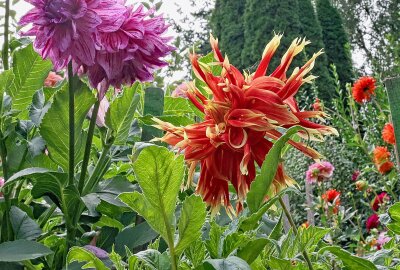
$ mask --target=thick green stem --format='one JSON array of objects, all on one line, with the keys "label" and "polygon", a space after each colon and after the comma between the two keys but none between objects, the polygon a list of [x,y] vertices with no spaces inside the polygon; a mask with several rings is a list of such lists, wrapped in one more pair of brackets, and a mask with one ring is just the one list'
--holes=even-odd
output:
[{"label": "thick green stem", "polygon": [[112,143],[106,143],[104,147],[102,152],[96,165],[89,179],[86,184],[85,184],[81,195],[83,196],[91,192],[92,189],[96,184],[99,181],[100,175],[104,168],[108,162],[106,162],[108,157],[109,151],[111,149]]},{"label": "thick green stem", "polygon": [[96,123],[96,120],[98,113],[100,105],[100,100],[97,99],[96,103],[95,103],[93,108],[89,126],[87,138],[84,155],[79,182],[78,187],[79,192],[82,193],[84,186],[87,168],[89,163],[91,147]]},{"label": "thick green stem", "polygon": [[[298,231],[296,226],[291,215],[281,197],[279,197],[279,201],[284,212],[296,236],[298,233]],[[312,270],[313,270],[313,267],[310,259],[305,249],[302,253],[304,258],[305,259],[309,269]]]},{"label": "thick green stem", "polygon": [[68,65],[68,77],[69,83],[68,87],[69,93],[69,185],[73,185],[74,183],[75,151],[75,138],[74,117],[74,77],[72,67],[72,63],[71,61]]},{"label": "thick green stem", "polygon": [[8,54],[9,50],[9,27],[10,7],[10,0],[5,0],[5,14],[4,33],[4,44],[2,54],[3,62],[3,66],[4,70],[8,70],[9,68]]}]

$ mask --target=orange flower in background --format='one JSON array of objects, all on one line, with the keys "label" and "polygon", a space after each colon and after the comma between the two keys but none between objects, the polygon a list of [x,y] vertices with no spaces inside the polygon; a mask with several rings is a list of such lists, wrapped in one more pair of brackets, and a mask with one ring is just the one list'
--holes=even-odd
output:
[{"label": "orange flower in background", "polygon": [[376,80],[372,77],[368,76],[364,76],[355,82],[352,88],[352,93],[354,100],[358,102],[358,103],[362,103],[370,100],[371,96],[375,94],[376,84],[375,86]]},{"label": "orange flower in background", "polygon": [[[309,42],[302,39],[295,39],[283,57],[279,66],[269,75],[265,75],[270,61],[280,43],[281,35],[276,35],[267,45],[259,66],[253,74],[242,74],[237,68],[230,64],[227,57],[223,57],[218,47],[218,41],[211,36],[210,41],[214,53],[215,63],[206,64],[199,61],[199,56],[195,54],[190,56],[195,76],[207,86],[199,90],[194,83],[188,83],[187,97],[204,115],[204,121],[183,127],[178,127],[158,119],[154,119],[158,128],[162,129],[167,132],[160,140],[174,146],[179,150],[183,152],[186,160],[190,164],[189,177],[189,184],[198,163],[202,166],[199,181],[196,190],[213,209],[214,214],[219,209],[220,205],[224,205],[229,213],[235,214],[230,202],[229,184],[232,184],[238,195],[236,211],[240,211],[249,188],[256,175],[256,165],[261,166],[267,154],[273,145],[272,141],[280,138],[286,129],[296,125],[304,127],[308,132],[298,132],[300,136],[308,138],[308,133],[312,140],[322,140],[325,135],[338,133],[334,128],[312,122],[310,118],[324,118],[326,114],[320,111],[300,111],[296,101],[294,97],[302,84],[311,82],[315,77],[311,75],[306,77],[313,67],[316,58],[321,52],[316,53],[302,68],[296,68],[288,78],[286,73],[294,57],[301,52]],[[277,192],[294,182],[291,178],[286,175],[282,163],[280,163],[273,182],[273,192]],[[321,157],[317,152],[300,142],[290,141],[289,143],[310,157],[316,159]],[[221,74],[217,75],[211,72],[216,65],[222,66]]]},{"label": "orange flower in background", "polygon": [[393,145],[396,144],[394,129],[394,128],[392,123],[386,123],[382,131],[382,137],[385,142]]},{"label": "orange flower in background", "polygon": [[44,82],[44,86],[49,87],[55,87],[59,81],[63,80],[63,77],[62,77],[56,73],[52,71],[48,73],[48,75]]},{"label": "orange flower in background", "polygon": [[326,203],[330,203],[334,206],[333,209],[333,213],[335,214],[338,212],[340,204],[340,197],[341,193],[335,189],[329,189],[331,190],[327,190],[321,197]]},{"label": "orange flower in background", "polygon": [[374,149],[373,154],[373,160],[375,164],[376,167],[381,174],[385,174],[391,171],[394,166],[394,164],[390,161],[390,157],[391,155],[387,148],[388,147],[386,147],[379,146]]}]

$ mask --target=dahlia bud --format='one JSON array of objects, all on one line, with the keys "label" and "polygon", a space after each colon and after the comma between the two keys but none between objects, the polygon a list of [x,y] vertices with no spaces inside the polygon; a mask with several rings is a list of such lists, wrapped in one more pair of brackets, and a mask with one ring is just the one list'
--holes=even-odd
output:
[{"label": "dahlia bud", "polygon": [[316,111],[323,111],[323,105],[318,97],[317,99],[316,97],[315,101],[312,106],[313,106],[313,110]]},{"label": "dahlia bud", "polygon": [[363,191],[368,187],[368,183],[364,180],[358,180],[356,183],[356,189],[359,191]]}]

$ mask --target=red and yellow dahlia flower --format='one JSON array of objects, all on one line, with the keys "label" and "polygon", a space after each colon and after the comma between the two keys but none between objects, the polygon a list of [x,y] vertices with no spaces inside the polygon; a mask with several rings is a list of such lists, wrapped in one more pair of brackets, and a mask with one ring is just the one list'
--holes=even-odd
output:
[{"label": "red and yellow dahlia flower", "polygon": [[[306,76],[313,68],[315,59],[323,52],[315,53],[309,61],[300,68],[296,68],[288,79],[286,73],[294,57],[301,52],[309,42],[303,39],[295,39],[283,57],[280,64],[270,75],[265,75],[272,57],[280,44],[281,35],[276,35],[267,45],[260,63],[256,71],[252,74],[243,74],[235,67],[229,63],[228,57],[223,57],[218,47],[218,41],[211,36],[210,40],[215,59],[214,63],[206,64],[199,61],[199,56],[195,54],[190,55],[192,65],[195,76],[206,85],[203,92],[193,83],[188,83],[187,97],[204,115],[204,121],[183,127],[178,127],[154,118],[157,127],[167,132],[160,140],[173,146],[183,152],[186,160],[190,164],[189,177],[189,183],[198,163],[201,167],[200,178],[197,187],[197,191],[212,208],[214,212],[218,210],[220,205],[224,205],[229,213],[234,213],[230,200],[228,188],[230,182],[237,192],[238,198],[236,209],[240,211],[249,188],[256,175],[256,165],[261,166],[267,154],[273,145],[273,140],[279,139],[287,128],[298,125],[303,127],[307,132],[299,132],[299,136],[309,137],[313,140],[322,140],[325,135],[338,133],[334,128],[312,122],[309,118],[316,118],[323,119],[327,115],[320,111],[300,111],[294,96],[302,84],[311,82],[315,77],[311,75]],[[283,188],[295,182],[285,174],[283,164],[280,163],[273,182],[273,193],[277,192]],[[299,142],[291,141],[289,143],[310,157],[316,159],[320,158],[319,154],[314,150]],[[220,74],[212,74],[212,68],[217,65],[223,68]]]}]

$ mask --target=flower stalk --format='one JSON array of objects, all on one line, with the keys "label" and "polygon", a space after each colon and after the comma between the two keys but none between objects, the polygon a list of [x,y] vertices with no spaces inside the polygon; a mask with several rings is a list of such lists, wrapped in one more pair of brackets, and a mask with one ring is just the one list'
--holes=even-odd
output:
[{"label": "flower stalk", "polygon": [[68,81],[69,101],[69,181],[69,185],[73,185],[74,183],[74,170],[75,162],[74,164],[75,158],[75,144],[74,111],[74,77],[72,67],[72,63],[71,60],[68,66],[68,77],[69,83]]},{"label": "flower stalk", "polygon": [[85,149],[82,165],[80,177],[78,187],[79,192],[82,193],[84,187],[87,168],[89,163],[91,147],[96,123],[96,120],[98,113],[100,105],[100,101],[101,100],[97,99],[94,105],[90,121]]},{"label": "flower stalk", "polygon": [[[298,231],[293,219],[289,211],[286,206],[281,197],[279,197],[279,202],[290,224],[296,236],[298,233]],[[313,270],[313,267],[310,259],[305,249],[302,253],[305,260],[310,270]]]},{"label": "flower stalk", "polygon": [[4,44],[2,54],[3,62],[3,66],[4,70],[8,70],[9,68],[8,54],[9,48],[9,26],[10,6],[10,0],[5,0],[5,12],[4,35]]}]

